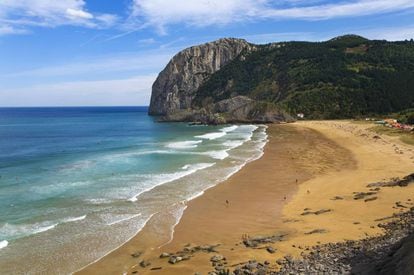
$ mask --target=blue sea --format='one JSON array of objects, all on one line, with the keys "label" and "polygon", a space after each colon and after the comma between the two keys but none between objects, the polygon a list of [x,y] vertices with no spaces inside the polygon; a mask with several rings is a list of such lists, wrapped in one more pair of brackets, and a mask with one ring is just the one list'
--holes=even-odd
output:
[{"label": "blue sea", "polygon": [[71,273],[102,257],[125,242],[141,230],[154,213],[168,209],[178,221],[184,211],[186,202],[200,195],[207,189],[221,182],[236,172],[248,162],[261,157],[267,138],[265,126],[252,125],[192,126],[185,123],[159,123],[147,115],[147,107],[81,107],[77,108],[0,108],[0,274],[19,273],[42,274],[47,273]]}]

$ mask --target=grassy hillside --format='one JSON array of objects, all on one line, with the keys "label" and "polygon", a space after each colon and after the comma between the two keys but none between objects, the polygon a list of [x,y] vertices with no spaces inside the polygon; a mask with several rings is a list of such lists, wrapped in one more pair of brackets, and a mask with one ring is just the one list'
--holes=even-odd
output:
[{"label": "grassy hillside", "polygon": [[355,35],[347,35],[324,42],[315,43],[309,42],[291,42],[272,44],[260,46],[258,50],[250,53],[244,53],[217,72],[200,88],[194,101],[195,106],[199,107],[238,95],[245,95],[260,101],[270,102],[293,114],[302,112],[309,118],[345,118],[363,115],[391,113],[414,107],[414,41],[397,42],[373,41]]}]

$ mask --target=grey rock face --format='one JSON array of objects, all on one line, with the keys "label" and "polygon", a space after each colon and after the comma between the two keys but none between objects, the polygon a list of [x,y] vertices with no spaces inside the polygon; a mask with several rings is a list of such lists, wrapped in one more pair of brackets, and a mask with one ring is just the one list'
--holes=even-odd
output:
[{"label": "grey rock face", "polygon": [[238,96],[223,100],[209,106],[208,109],[203,108],[199,109],[188,109],[176,110],[167,114],[167,115],[161,117],[159,121],[190,122],[197,122],[203,124],[214,124],[212,125],[231,123],[267,123],[290,122],[294,121],[290,115],[278,109],[273,108],[244,96]]},{"label": "grey rock face", "polygon": [[159,75],[153,85],[150,105],[149,110],[149,115],[165,115],[172,114],[177,111],[191,108],[193,98],[198,89],[210,76],[239,55],[244,50],[250,51],[255,49],[255,46],[242,39],[224,38],[216,41],[188,48],[176,54]]}]

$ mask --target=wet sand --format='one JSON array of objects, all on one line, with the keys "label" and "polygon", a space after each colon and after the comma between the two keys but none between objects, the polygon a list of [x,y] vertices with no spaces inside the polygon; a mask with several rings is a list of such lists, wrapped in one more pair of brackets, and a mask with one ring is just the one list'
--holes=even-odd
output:
[{"label": "wet sand", "polygon": [[[396,201],[403,201],[410,197],[414,199],[414,187],[382,189],[374,195],[377,199],[371,201],[355,200],[353,192],[367,192],[366,184],[397,176],[403,176],[413,172],[412,149],[390,141],[385,137],[373,138],[374,134],[368,131],[366,126],[343,121],[330,122],[304,122],[286,125],[271,125],[268,130],[270,140],[266,146],[264,156],[260,159],[250,163],[226,181],[208,190],[201,196],[189,202],[182,218],[175,228],[172,241],[170,229],[176,221],[170,213],[159,213],[152,218],[140,233],[124,245],[97,262],[82,270],[79,274],[136,274],[193,274],[198,271],[204,274],[213,270],[210,259],[213,255],[220,254],[226,257],[226,267],[230,268],[248,260],[269,261],[271,269],[277,270],[278,266],[274,260],[286,255],[298,256],[308,246],[347,239],[357,239],[381,233],[374,220],[401,210],[394,207]],[[283,241],[271,245],[277,250],[274,254],[263,249],[246,248],[242,243],[242,236],[249,236],[287,234]],[[192,254],[191,259],[172,265],[168,263],[168,258],[159,259],[159,255],[163,252],[175,253],[189,247],[220,244],[216,249],[218,253],[208,253],[201,251]],[[152,264],[144,268],[138,264],[144,260]],[[321,214],[312,214],[319,210],[330,210]],[[318,229],[322,233],[306,234]],[[140,253],[138,258],[130,255]],[[311,214],[302,215],[305,211]]]}]

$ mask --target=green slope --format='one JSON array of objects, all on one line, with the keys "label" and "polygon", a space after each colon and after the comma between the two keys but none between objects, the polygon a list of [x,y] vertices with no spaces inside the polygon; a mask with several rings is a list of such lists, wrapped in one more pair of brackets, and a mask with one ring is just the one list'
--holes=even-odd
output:
[{"label": "green slope", "polygon": [[202,107],[212,103],[238,95],[245,95],[257,100],[272,103],[293,114],[302,112],[309,118],[347,118],[363,115],[391,113],[414,107],[414,41],[393,42],[368,40],[362,37],[351,35],[346,35],[324,42],[288,42],[258,46],[258,50],[250,53],[244,53],[214,74],[210,78],[197,92],[194,102],[194,107]]}]

